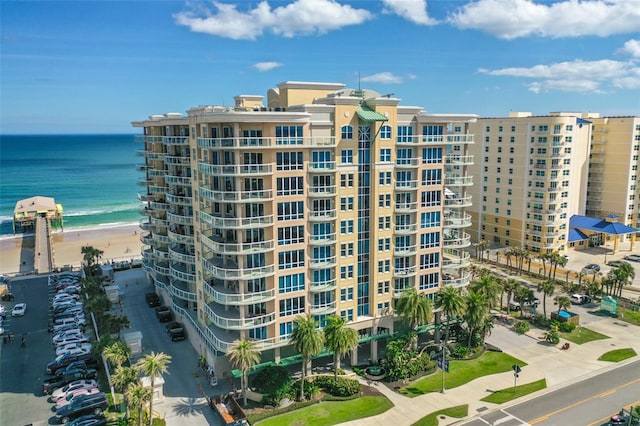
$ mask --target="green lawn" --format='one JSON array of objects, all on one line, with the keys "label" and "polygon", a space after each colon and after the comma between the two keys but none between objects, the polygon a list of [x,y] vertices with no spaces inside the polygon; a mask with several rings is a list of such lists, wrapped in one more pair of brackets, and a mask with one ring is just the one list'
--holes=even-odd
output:
[{"label": "green lawn", "polygon": [[410,426],[437,426],[439,422],[438,421],[438,416],[443,415],[456,418],[462,418],[468,416],[468,405],[462,405],[453,407],[441,410],[430,414],[422,418]]},{"label": "green lawn", "polygon": [[605,353],[597,359],[602,361],[617,362],[636,356],[637,354],[634,349],[630,348],[626,348],[620,349],[610,351]]},{"label": "green lawn", "polygon": [[393,405],[386,397],[375,397],[369,396],[346,401],[326,401],[281,415],[274,416],[256,423],[261,426],[277,426],[284,425],[307,426],[329,426],[338,424],[380,414],[393,407]]},{"label": "green lawn", "polygon": [[632,324],[640,327],[640,311],[634,311],[624,308],[618,308],[618,319]]},{"label": "green lawn", "polygon": [[[487,351],[483,355],[476,359],[463,361],[455,360],[450,360],[450,372],[445,374],[445,385],[446,389],[454,388],[462,385],[482,376],[505,372],[511,370],[513,365],[517,363],[521,368],[527,364],[507,354],[500,352],[493,352]],[[410,397],[414,397],[432,392],[438,392],[441,390],[442,378],[441,370],[437,372],[414,383],[409,386],[400,389],[400,393]]]},{"label": "green lawn", "polygon": [[498,404],[501,404],[520,397],[537,391],[546,388],[546,379],[542,379],[532,383],[517,386],[514,393],[514,387],[511,387],[493,392],[492,394],[482,399],[482,401]]},{"label": "green lawn", "polygon": [[583,327],[577,327],[574,331],[570,333],[560,332],[559,336],[576,344],[581,344],[586,343],[592,341],[603,339],[608,339],[609,336],[604,335]]}]

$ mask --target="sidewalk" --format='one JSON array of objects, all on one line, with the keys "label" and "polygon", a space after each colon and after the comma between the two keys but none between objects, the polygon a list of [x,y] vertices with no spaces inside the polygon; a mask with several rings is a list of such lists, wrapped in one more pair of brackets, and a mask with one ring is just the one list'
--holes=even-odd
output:
[{"label": "sidewalk", "polygon": [[[589,329],[606,335],[611,338],[586,343],[582,345],[572,344],[570,350],[559,350],[564,341],[553,347],[541,343],[542,331],[534,330],[525,336],[519,336],[509,329],[501,325],[496,326],[487,341],[499,347],[509,346],[507,353],[527,363],[520,374],[518,385],[529,383],[545,378],[547,383],[547,388],[508,403],[509,405],[578,382],[601,372],[619,367],[625,363],[613,363],[596,360],[604,353],[614,349],[632,348],[640,354],[640,333],[631,333],[629,327],[635,327],[612,318],[603,318],[588,325]],[[341,424],[341,426],[395,426],[410,425],[428,414],[447,408],[465,404],[469,404],[469,415],[465,420],[500,406],[479,400],[498,390],[513,387],[513,372],[507,372],[488,376],[484,376],[462,386],[448,390],[444,394],[434,393],[413,398],[405,397],[391,390],[383,384],[377,384],[377,388],[395,404],[393,408],[380,415]],[[440,421],[440,426],[460,422],[461,419],[448,418]]]}]

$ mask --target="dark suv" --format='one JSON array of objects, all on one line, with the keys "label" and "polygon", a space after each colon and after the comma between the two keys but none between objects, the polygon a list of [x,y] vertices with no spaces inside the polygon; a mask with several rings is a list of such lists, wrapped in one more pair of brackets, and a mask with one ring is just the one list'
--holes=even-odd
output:
[{"label": "dark suv", "polygon": [[55,359],[51,362],[47,364],[46,370],[48,374],[53,375],[59,370],[68,366],[68,365],[77,361],[82,361],[86,365],[91,364],[92,355],[89,351],[89,353],[85,353],[72,355],[65,354],[61,355]]},{"label": "dark suv", "polygon": [[145,294],[146,303],[151,307],[157,307],[161,305],[161,301],[159,297],[156,293],[151,292]]},{"label": "dark suv", "polygon": [[92,394],[80,395],[73,399],[73,401],[57,410],[55,416],[58,422],[65,424],[74,419],[90,413],[99,414],[103,412],[108,406],[108,402],[105,394],[101,392],[100,393]]}]

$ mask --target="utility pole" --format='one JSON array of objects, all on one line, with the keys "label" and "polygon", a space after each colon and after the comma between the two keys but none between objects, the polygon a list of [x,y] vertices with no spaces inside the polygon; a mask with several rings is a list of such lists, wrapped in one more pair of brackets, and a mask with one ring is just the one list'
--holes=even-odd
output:
[{"label": "utility pole", "polygon": [[514,385],[513,392],[515,395],[516,391],[517,383],[517,379],[519,376],[520,371],[521,373],[521,368],[518,364],[514,364],[512,367],[512,368],[514,372]]}]

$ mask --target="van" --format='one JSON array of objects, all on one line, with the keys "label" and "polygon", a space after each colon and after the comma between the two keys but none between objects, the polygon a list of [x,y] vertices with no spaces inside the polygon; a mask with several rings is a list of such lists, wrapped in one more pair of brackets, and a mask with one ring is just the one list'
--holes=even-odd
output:
[{"label": "van", "polygon": [[584,304],[592,302],[591,301],[591,297],[586,295],[576,294],[574,294],[570,296],[571,303],[580,305]]}]

